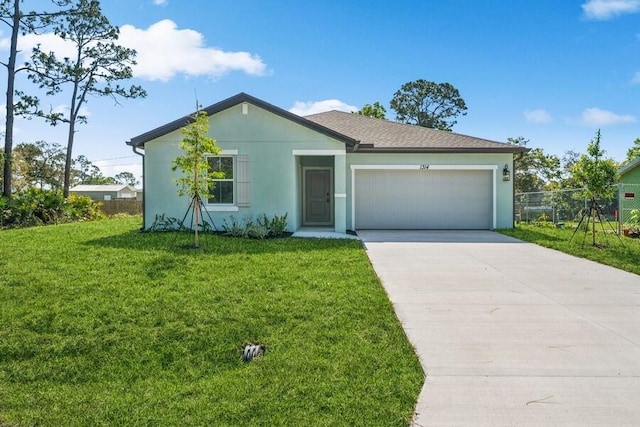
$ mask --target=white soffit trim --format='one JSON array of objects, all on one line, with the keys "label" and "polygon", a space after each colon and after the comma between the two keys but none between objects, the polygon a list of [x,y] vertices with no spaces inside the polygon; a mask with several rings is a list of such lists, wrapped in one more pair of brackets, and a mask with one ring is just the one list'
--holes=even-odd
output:
[{"label": "white soffit trim", "polygon": [[369,170],[430,170],[428,169],[438,170],[498,170],[498,165],[452,165],[430,164],[399,164],[391,165],[387,164],[381,165],[356,165],[358,164],[350,166],[352,170],[362,169]]},{"label": "white soffit trim", "polygon": [[340,150],[324,150],[302,149],[294,149],[291,153],[295,156],[335,156],[346,155],[346,151]]},{"label": "white soffit trim", "polygon": [[421,165],[351,165],[351,170],[363,169],[368,170],[419,170],[421,167]]},{"label": "white soffit trim", "polygon": [[492,191],[493,195],[492,206],[492,228],[496,230],[497,226],[497,175],[498,165],[442,165],[438,164],[434,165],[428,164],[397,164],[395,165],[351,165],[351,190],[352,194],[351,203],[351,214],[352,228],[356,230],[355,201],[355,170],[362,170],[438,170],[492,170]]},{"label": "white soffit trim", "polygon": [[211,204],[207,204],[205,208],[206,208],[207,211],[214,212],[236,212],[240,209],[236,206],[226,205],[218,206],[220,205]]}]

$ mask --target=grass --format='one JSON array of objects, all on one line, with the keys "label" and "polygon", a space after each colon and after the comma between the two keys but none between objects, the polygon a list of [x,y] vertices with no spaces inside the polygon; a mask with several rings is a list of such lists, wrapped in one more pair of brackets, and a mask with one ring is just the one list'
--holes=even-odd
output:
[{"label": "grass", "polygon": [[503,234],[546,247],[554,249],[579,257],[588,259],[640,275],[640,239],[636,239],[622,236],[618,238],[606,224],[603,233],[600,224],[596,224],[596,247],[592,243],[592,235],[590,230],[587,234],[582,230],[578,230],[574,236],[575,225],[561,229],[552,227],[531,225],[520,223],[517,227],[511,230],[498,230]]},{"label": "grass", "polygon": [[[364,252],[358,241],[309,239],[244,240],[210,235],[203,236],[200,250],[191,248],[191,234],[137,233],[139,219],[120,219],[0,232],[0,325],[0,426],[224,425],[317,425],[346,426],[363,425],[400,426],[409,423],[424,377],[420,365]],[[248,342],[266,343],[267,354],[247,364],[240,360],[241,347]]]}]

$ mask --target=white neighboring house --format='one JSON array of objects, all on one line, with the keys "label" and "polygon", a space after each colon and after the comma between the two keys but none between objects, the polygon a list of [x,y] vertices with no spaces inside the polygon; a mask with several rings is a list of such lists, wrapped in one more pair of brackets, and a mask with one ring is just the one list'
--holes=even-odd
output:
[{"label": "white neighboring house", "polygon": [[136,200],[137,194],[140,191],[133,187],[128,185],[115,184],[113,185],[79,185],[70,189],[70,192],[79,195],[87,196],[94,200],[101,201],[105,201],[123,199]]}]

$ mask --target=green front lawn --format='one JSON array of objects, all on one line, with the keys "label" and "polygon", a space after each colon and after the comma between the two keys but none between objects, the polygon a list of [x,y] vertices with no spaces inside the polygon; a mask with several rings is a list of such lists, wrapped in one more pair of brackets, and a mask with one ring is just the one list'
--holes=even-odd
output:
[{"label": "green front lawn", "polygon": [[[345,425],[405,426],[411,416],[424,378],[420,365],[366,256],[358,241],[307,239],[244,240],[210,235],[203,236],[201,249],[192,249],[190,234],[136,232],[140,222],[136,218],[0,231],[0,426],[151,425]],[[266,355],[249,363],[240,361],[240,350],[246,342],[263,342],[267,347]]]},{"label": "green front lawn", "polygon": [[608,224],[605,224],[604,233],[600,224],[596,224],[596,247],[592,243],[592,235],[590,230],[586,235],[583,230],[579,230],[574,234],[574,228],[570,225],[563,229],[521,223],[512,230],[497,230],[500,232],[518,239],[561,251],[579,257],[588,259],[640,275],[640,239],[631,238],[622,236],[618,238],[612,231]]}]

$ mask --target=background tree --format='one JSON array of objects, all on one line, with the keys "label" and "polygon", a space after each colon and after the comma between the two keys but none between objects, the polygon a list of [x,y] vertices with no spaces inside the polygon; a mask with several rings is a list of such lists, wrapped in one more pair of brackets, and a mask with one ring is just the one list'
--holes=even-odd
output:
[{"label": "background tree", "polygon": [[[71,176],[73,185],[94,185],[115,184],[117,183],[115,179],[111,177],[107,177],[103,175],[102,171],[87,158],[83,155],[79,155],[72,163],[72,171]],[[63,169],[63,175],[64,173],[64,167]]]},{"label": "background tree", "polygon": [[71,178],[72,152],[77,123],[87,123],[87,117],[80,114],[81,109],[86,102],[88,96],[109,96],[118,104],[118,98],[129,98],[146,97],[146,92],[140,86],[134,85],[127,88],[121,86],[116,82],[132,78],[132,67],[135,63],[136,51],[116,44],[119,37],[119,28],[111,25],[101,10],[99,0],[78,0],[73,12],[63,16],[54,27],[54,33],[74,46],[75,56],[60,59],[52,52],[44,52],[38,47],[33,50],[30,78],[42,88],[46,89],[47,95],[54,95],[62,91],[63,86],[67,85],[71,86],[71,100],[68,114],[53,112],[43,115],[53,126],[60,122],[69,124],[68,132],[63,191],[64,197],[68,197]]},{"label": "background tree", "polygon": [[42,141],[38,141],[34,143],[23,143],[16,146],[14,152],[14,171],[15,175],[14,184],[15,188],[20,191],[35,187],[42,189],[58,190],[62,188],[65,155],[63,149],[59,144]]},{"label": "background tree", "polygon": [[[515,193],[534,192],[549,189],[560,179],[560,160],[557,156],[544,153],[543,149],[539,148],[535,148],[514,158],[514,189]],[[530,141],[521,136],[516,138],[507,138],[509,144],[525,147]]]},{"label": "background tree", "polygon": [[118,173],[114,177],[115,181],[120,184],[125,185],[134,186],[132,187],[138,186],[139,182],[133,174],[133,173],[126,171]]},{"label": "background tree", "polygon": [[365,104],[360,110],[356,112],[356,114],[366,116],[383,119],[387,118],[385,117],[386,109],[379,102],[375,102],[373,105],[369,104]]},{"label": "background tree", "polygon": [[636,138],[633,143],[632,147],[627,150],[626,156],[625,163],[631,162],[640,157],[640,138]]},{"label": "background tree", "polygon": [[[6,63],[0,63],[7,68],[7,87],[5,105],[6,112],[5,116],[4,151],[2,156],[3,172],[2,183],[4,196],[10,198],[12,191],[12,161],[14,120],[16,116],[34,114],[38,112],[39,101],[37,97],[27,95],[22,91],[15,90],[15,79],[18,72],[26,70],[25,66],[16,68],[18,38],[20,34],[36,33],[48,27],[59,16],[69,13],[69,9],[56,10],[48,12],[33,12],[23,13],[21,6],[22,0],[1,0],[0,5],[0,21],[8,26],[11,33],[9,45],[9,55]],[[53,5],[60,7],[70,5],[70,0],[52,0]],[[15,101],[17,95],[19,101]]]},{"label": "background tree", "polygon": [[[599,129],[594,139],[591,140],[587,147],[587,154],[583,154],[573,168],[573,173],[575,181],[583,186],[586,190],[587,195],[591,202],[590,214],[593,220],[592,224],[594,224],[598,214],[597,205],[597,201],[601,199],[612,199],[615,195],[615,189],[613,186],[617,180],[617,172],[618,166],[614,160],[603,158],[605,151],[600,147],[601,134]],[[595,225],[592,225],[592,244],[596,245]]]},{"label": "background tree", "polygon": [[193,122],[182,129],[183,138],[180,144],[184,154],[174,159],[172,170],[181,172],[181,176],[175,180],[178,187],[178,196],[188,195],[190,199],[189,209],[193,209],[195,221],[194,234],[194,246],[199,247],[198,227],[201,216],[200,208],[202,203],[202,199],[208,199],[214,196],[212,194],[215,184],[214,178],[224,178],[223,172],[212,172],[204,155],[218,155],[221,149],[215,145],[216,140],[209,136],[209,118],[206,112],[198,111],[193,118]]},{"label": "background tree", "polygon": [[440,130],[451,131],[453,126],[457,123],[456,118],[460,115],[466,115],[467,108],[465,102],[455,87],[448,83],[436,83],[420,79],[404,84],[394,95],[390,103],[390,108],[396,112],[396,120],[402,122]]}]

